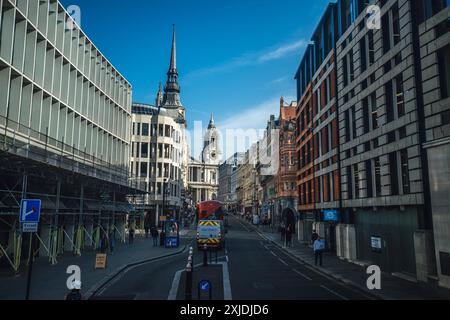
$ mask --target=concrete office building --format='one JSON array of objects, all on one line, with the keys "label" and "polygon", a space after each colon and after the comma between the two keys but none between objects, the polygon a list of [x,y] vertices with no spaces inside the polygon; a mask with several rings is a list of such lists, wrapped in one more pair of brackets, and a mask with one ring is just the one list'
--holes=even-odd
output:
[{"label": "concrete office building", "polygon": [[[135,103],[132,108],[133,130],[130,168],[133,178],[145,184],[148,193],[144,199],[140,198],[135,203],[136,207],[145,211],[145,220],[148,225],[158,225],[161,216],[170,215],[175,218],[180,212],[184,205],[181,194],[185,187],[183,170],[185,163],[183,155],[184,149],[184,123],[181,124],[168,114],[166,109],[148,105]],[[167,194],[164,199],[164,189]],[[165,204],[163,213],[163,200]]]},{"label": "concrete office building", "polygon": [[133,200],[137,207],[145,211],[145,222],[148,226],[160,223],[162,216],[168,218],[178,218],[185,205],[183,196],[187,187],[187,170],[188,148],[185,134],[186,128],[185,109],[181,102],[180,93],[180,87],[178,83],[178,75],[176,53],[176,34],[175,26],[173,30],[170,63],[164,88],[164,94],[161,84],[157,93],[154,106],[150,105],[137,103],[133,104],[132,113],[133,126],[132,131],[132,146],[130,171],[136,181],[143,183],[148,194],[144,199]]},{"label": "concrete office building", "polygon": [[423,230],[431,230],[431,216],[424,191],[426,164],[421,147],[422,139],[420,131],[424,120],[421,114],[419,79],[415,69],[417,58],[415,30],[417,26],[415,1],[374,1],[381,9],[381,30],[373,30],[366,27],[366,14],[361,2],[356,11],[344,6],[340,18],[341,35],[337,43],[337,59],[340,150],[342,190],[344,212],[342,222],[349,225],[349,233],[356,235],[356,249],[351,237],[343,239],[342,251],[352,252],[347,258],[376,263],[385,271],[415,278],[422,266],[420,259],[431,254],[426,251],[431,247],[426,243],[420,247],[414,246],[414,238],[419,237]]},{"label": "concrete office building", "polygon": [[434,244],[436,255],[436,266],[430,257],[425,256],[421,259],[426,262],[418,272],[418,278],[426,281],[428,275],[436,273],[440,285],[450,288],[450,190],[450,79],[450,8],[448,1],[423,1],[419,11],[418,22],[418,36],[420,40],[417,43],[416,54],[420,54],[420,64],[415,67],[420,68],[420,80],[423,84],[422,90],[423,98],[425,142],[424,146],[428,161],[429,179],[429,186],[431,197],[433,232],[427,231],[416,237],[416,246],[429,246],[422,249],[423,252],[428,252],[433,250],[431,243],[434,235]]},{"label": "concrete office building", "polygon": [[237,195],[236,191],[237,187],[237,170],[239,166],[242,162],[243,157],[243,153],[236,153],[222,164],[219,167],[219,179],[218,196],[218,200],[222,202],[230,212],[236,210],[237,204]]},{"label": "concrete office building", "polygon": [[[297,150],[300,159],[298,172],[300,224],[303,224],[303,240],[308,241],[312,227],[319,230],[323,237],[335,238],[337,255],[351,261],[362,261],[380,265],[383,271],[426,282],[437,280],[441,286],[448,286],[449,262],[448,241],[449,237],[447,211],[449,204],[446,194],[448,190],[448,118],[448,45],[448,1],[401,1],[387,0],[370,2],[380,8],[380,28],[368,28],[366,8],[369,3],[359,0],[340,1],[329,5],[307,49],[297,72],[298,100],[297,118],[298,122]],[[323,211],[337,208],[338,217],[335,236],[327,232]]]},{"label": "concrete office building", "polygon": [[51,263],[57,263],[57,257],[65,251],[73,251],[78,256],[85,247],[97,247],[101,232],[125,240],[125,215],[133,210],[125,199],[128,194],[140,192],[130,188],[128,177],[128,165],[131,118],[132,87],[101,53],[87,36],[73,21],[58,1],[16,1],[2,0],[0,4],[0,179],[0,246],[7,249],[1,251],[0,263],[7,261],[15,272],[19,271],[21,258],[25,258],[28,241],[22,241],[18,220],[20,199],[33,198],[42,200],[42,216],[38,234],[40,256],[48,256]]}]

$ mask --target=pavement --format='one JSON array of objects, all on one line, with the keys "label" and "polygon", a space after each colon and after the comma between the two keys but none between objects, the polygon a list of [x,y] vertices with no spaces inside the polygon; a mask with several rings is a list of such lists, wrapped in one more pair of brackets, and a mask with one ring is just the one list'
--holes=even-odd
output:
[{"label": "pavement", "polygon": [[422,283],[409,281],[386,273],[382,273],[381,280],[381,290],[368,290],[366,283],[369,276],[366,272],[366,268],[360,265],[343,260],[332,254],[328,253],[324,254],[323,266],[316,267],[312,247],[299,242],[294,236],[292,247],[286,248],[279,233],[272,232],[268,228],[252,226],[248,221],[241,220],[250,228],[259,234],[285,252],[303,263],[328,276],[373,295],[380,299],[387,300],[450,300],[450,290],[435,286]]},{"label": "pavement", "polygon": [[[112,277],[124,270],[127,266],[172,256],[182,252],[191,240],[194,233],[194,230],[183,230],[181,237],[181,245],[179,249],[167,249],[163,247],[153,247],[153,242],[151,238],[147,239],[143,237],[136,236],[133,244],[117,244],[113,254],[108,254],[107,264],[107,268],[103,270],[94,270],[96,252],[92,251],[84,251],[81,257],[74,257],[71,253],[58,257],[58,264],[51,266],[45,257],[37,258],[33,266],[30,296],[30,300],[63,300],[68,291],[66,284],[67,279],[70,275],[66,273],[67,268],[72,265],[78,265],[81,270],[82,292],[84,296],[88,296],[96,290]],[[3,272],[0,276],[0,300],[25,300],[27,273],[26,266],[18,276],[13,276],[9,273]]]}]

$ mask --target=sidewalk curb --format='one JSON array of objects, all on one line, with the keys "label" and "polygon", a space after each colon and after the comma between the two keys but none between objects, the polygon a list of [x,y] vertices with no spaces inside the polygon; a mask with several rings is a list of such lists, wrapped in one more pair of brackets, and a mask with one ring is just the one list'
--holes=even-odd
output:
[{"label": "sidewalk curb", "polygon": [[269,241],[275,245],[289,255],[294,257],[299,260],[303,262],[304,264],[314,268],[314,270],[318,272],[333,278],[338,281],[347,285],[351,285],[357,289],[362,291],[381,300],[393,300],[387,296],[379,294],[380,293],[373,292],[362,286],[354,282],[336,274],[326,269],[319,267],[315,267],[314,265],[300,257],[297,256],[279,244],[274,240],[268,237],[254,226],[249,224],[260,236]]},{"label": "sidewalk curb", "polygon": [[181,254],[186,251],[190,244],[185,244],[183,248],[169,254],[162,255],[147,259],[131,263],[132,264],[123,265],[114,271],[110,273],[101,280],[94,285],[87,291],[86,296],[86,300],[91,300],[101,288],[105,286],[117,276],[125,270],[139,265],[144,264],[161,259]]}]

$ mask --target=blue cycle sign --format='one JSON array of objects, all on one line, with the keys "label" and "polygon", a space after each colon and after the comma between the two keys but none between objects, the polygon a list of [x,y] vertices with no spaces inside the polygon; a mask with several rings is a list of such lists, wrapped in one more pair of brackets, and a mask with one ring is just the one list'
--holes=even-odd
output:
[{"label": "blue cycle sign", "polygon": [[39,220],[40,220],[41,200],[33,199],[24,199],[21,201],[20,214],[20,222],[22,226],[22,231],[30,233],[31,232],[37,232]]},{"label": "blue cycle sign", "polygon": [[210,288],[210,282],[205,280],[204,280],[200,282],[200,287],[201,291],[205,292],[209,292]]}]

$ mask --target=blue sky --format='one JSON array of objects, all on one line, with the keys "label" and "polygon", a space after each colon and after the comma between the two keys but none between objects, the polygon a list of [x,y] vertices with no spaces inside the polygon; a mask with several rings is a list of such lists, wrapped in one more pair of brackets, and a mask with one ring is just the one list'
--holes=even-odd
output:
[{"label": "blue sky", "polygon": [[78,5],[81,9],[81,27],[107,58],[133,85],[133,101],[153,104],[159,81],[165,82],[169,62],[172,24],[177,26],[178,67],[182,92],[182,101],[186,108],[189,128],[193,128],[195,121],[202,121],[206,125],[212,112],[215,116],[216,122],[224,127],[243,128],[263,128],[271,113],[278,115],[280,95],[292,100],[295,96],[295,85],[294,76],[305,47],[329,0],[172,0],[168,1],[142,0],[61,0],[63,6]]}]

